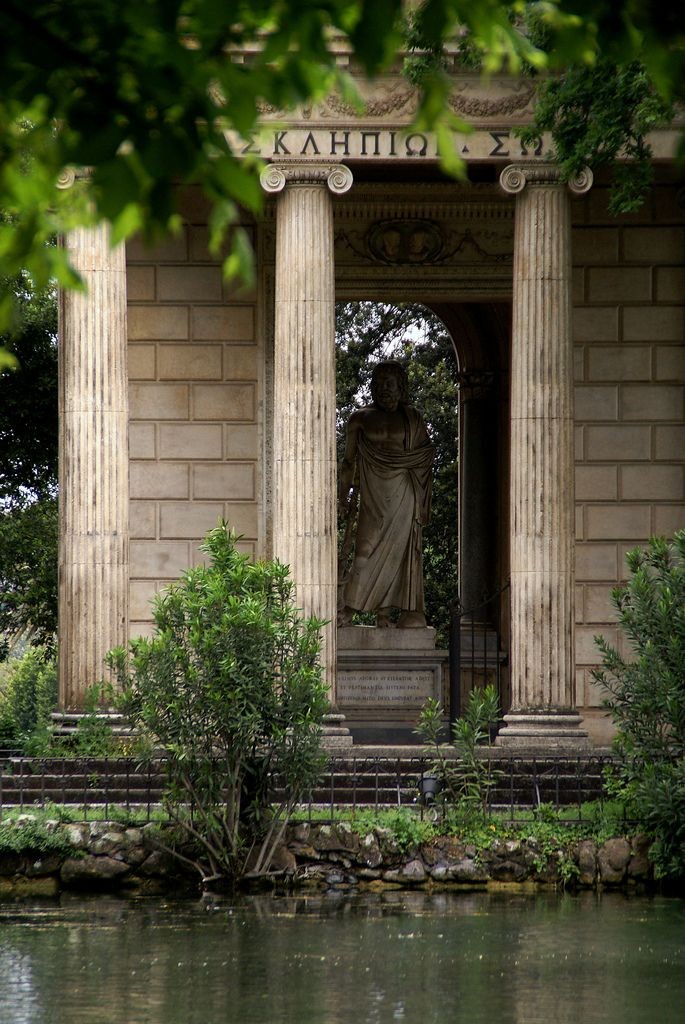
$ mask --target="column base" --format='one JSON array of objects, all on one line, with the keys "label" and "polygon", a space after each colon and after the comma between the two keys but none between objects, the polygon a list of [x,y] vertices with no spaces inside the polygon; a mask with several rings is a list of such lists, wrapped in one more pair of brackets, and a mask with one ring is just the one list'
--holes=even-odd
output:
[{"label": "column base", "polygon": [[580,727],[582,720],[581,716],[574,711],[566,710],[557,712],[548,710],[534,711],[529,710],[510,713],[504,716],[505,725],[497,737],[496,746],[509,749],[520,750],[525,749],[564,753],[590,749],[591,744],[588,733]]},{"label": "column base", "polygon": [[325,751],[332,752],[351,747],[353,743],[353,738],[348,727],[345,722],[345,715],[338,712],[331,712],[323,716],[322,740],[322,744]]}]

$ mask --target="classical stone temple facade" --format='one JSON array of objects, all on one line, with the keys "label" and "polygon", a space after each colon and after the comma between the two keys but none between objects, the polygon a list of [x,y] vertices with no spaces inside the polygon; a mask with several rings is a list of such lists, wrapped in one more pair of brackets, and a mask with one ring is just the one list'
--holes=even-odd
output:
[{"label": "classical stone temple facade", "polygon": [[474,129],[455,142],[468,167],[468,182],[448,181],[439,171],[434,138],[409,130],[416,96],[399,72],[361,86],[368,102],[361,113],[337,98],[289,113],[264,111],[262,134],[235,144],[264,156],[265,214],[250,224],[258,270],[253,291],[225,282],[207,247],[207,203],[192,186],[180,194],[184,229],[154,251],[136,243],[110,251],[106,230],[74,232],[67,244],[90,292],[62,298],[60,654],[62,706],[77,706],[86,686],[101,675],[105,650],[150,629],[150,597],[199,559],[199,540],[221,515],[242,535],[241,546],[255,556],[276,555],[290,564],[303,608],[331,622],[325,631],[325,667],[334,701],[336,692],[336,516],[334,303],[343,300],[414,301],[427,305],[443,320],[454,341],[461,381],[461,591],[465,598],[510,581],[511,619],[505,638],[510,709],[500,740],[505,746],[538,745],[577,749],[610,735],[589,670],[598,662],[593,637],[598,631],[618,642],[609,593],[623,575],[625,550],[685,526],[685,189],[672,160],[675,131],[655,137],[656,184],[640,212],[614,219],[607,212],[607,181],[588,172],[566,185],[545,157],[546,143],[527,150],[511,132],[529,117],[535,93],[529,80],[494,79],[485,87],[475,75],[456,74],[451,105]]}]

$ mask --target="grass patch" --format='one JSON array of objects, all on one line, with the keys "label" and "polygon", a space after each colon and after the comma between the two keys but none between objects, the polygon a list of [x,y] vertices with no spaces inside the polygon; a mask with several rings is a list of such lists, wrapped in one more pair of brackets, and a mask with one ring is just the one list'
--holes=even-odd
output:
[{"label": "grass patch", "polygon": [[54,828],[44,821],[34,820],[27,820],[21,821],[6,819],[0,824],[0,855],[9,853],[22,854],[30,852],[34,853],[67,855],[73,853],[73,848],[67,837],[62,830]]},{"label": "grass patch", "polygon": [[148,812],[147,806],[138,808],[115,805],[88,806],[87,809],[77,805],[65,805],[47,802],[41,807],[28,806],[7,808],[3,809],[0,824],[15,823],[18,818],[29,816],[41,823],[56,821],[60,823],[87,823],[97,821],[106,821],[133,827],[140,827],[150,822],[162,824],[169,821],[169,816],[163,808],[154,804]]},{"label": "grass patch", "polygon": [[380,828],[389,831],[401,849],[425,842],[437,836],[451,836],[480,849],[488,848],[496,840],[519,840],[528,839],[561,848],[583,839],[588,839],[600,843],[617,836],[632,835],[637,831],[636,825],[626,818],[624,805],[618,801],[597,801],[583,804],[579,819],[567,817],[569,810],[544,804],[535,809],[523,808],[515,809],[514,815],[493,813],[486,815],[475,813],[469,808],[451,807],[433,821],[424,813],[423,819],[418,808],[406,807],[387,809],[359,808],[326,808],[296,811],[292,822],[309,822],[316,824],[347,822],[362,836]]}]

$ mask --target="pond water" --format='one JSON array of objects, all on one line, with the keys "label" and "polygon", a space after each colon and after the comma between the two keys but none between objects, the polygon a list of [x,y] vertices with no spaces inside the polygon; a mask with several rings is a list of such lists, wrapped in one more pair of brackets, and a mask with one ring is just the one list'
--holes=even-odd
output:
[{"label": "pond water", "polygon": [[63,896],[59,901],[0,902],[0,1024],[254,1024],[348,1024],[459,1022],[498,1024],[636,1024],[685,1020],[685,900],[597,895],[439,894],[391,892],[380,895],[257,896],[204,901]]}]

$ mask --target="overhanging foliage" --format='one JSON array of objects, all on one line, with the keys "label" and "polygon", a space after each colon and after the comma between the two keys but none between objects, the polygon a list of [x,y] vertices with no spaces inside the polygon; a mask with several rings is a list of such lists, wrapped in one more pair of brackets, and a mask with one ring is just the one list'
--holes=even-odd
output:
[{"label": "overhanging foliage", "polygon": [[[411,42],[436,50],[465,31],[486,72],[594,64],[599,54],[622,65],[640,59],[666,100],[685,95],[685,20],[682,9],[627,0],[607,6],[602,0],[542,0],[533,4],[487,0],[425,0],[414,20],[408,43],[402,0],[201,0],[65,0],[27,5],[18,0],[6,0],[0,13],[3,54],[0,69],[0,207],[7,218],[0,226],[0,275],[9,276],[28,269],[39,288],[53,279],[70,288],[80,285],[61,248],[46,244],[71,225],[108,218],[116,241],[142,230],[150,238],[173,229],[180,224],[174,189],[177,182],[198,182],[211,203],[210,246],[217,253],[239,205],[255,211],[262,201],[251,161],[232,151],[225,134],[228,128],[246,137],[254,127],[263,105],[285,111],[337,89],[350,98],[350,82],[336,62],[336,49],[349,48],[358,66],[370,76],[391,65]],[[436,131],[446,155],[454,119],[445,101],[447,82],[438,64],[421,76],[417,124]],[[236,229],[226,269],[249,268],[248,239]],[[78,188],[55,188],[74,169],[91,168],[92,176]],[[541,49],[524,16],[529,7],[544,30],[545,50]],[[6,291],[0,306],[0,319],[7,321],[13,297]]]}]

